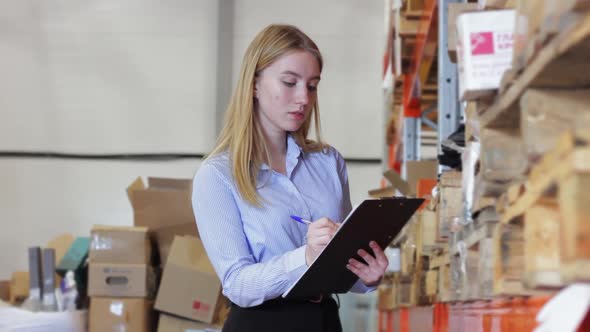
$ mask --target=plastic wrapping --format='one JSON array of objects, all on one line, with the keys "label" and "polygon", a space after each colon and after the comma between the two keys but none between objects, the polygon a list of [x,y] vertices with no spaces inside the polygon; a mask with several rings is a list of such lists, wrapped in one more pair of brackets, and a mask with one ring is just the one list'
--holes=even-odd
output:
[{"label": "plastic wrapping", "polygon": [[470,217],[472,212],[474,197],[475,178],[477,161],[479,160],[480,152],[480,142],[467,142],[466,148],[462,156],[462,162],[463,166],[462,179],[464,191],[463,192],[463,201],[465,213],[467,217],[466,221],[470,221]]},{"label": "plastic wrapping", "polygon": [[450,284],[449,295],[450,301],[459,301],[461,298],[462,286],[461,288],[462,283],[462,279],[463,274],[461,270],[461,265],[460,258],[458,255],[451,257],[450,271],[450,275],[449,284]]},{"label": "plastic wrapping", "polygon": [[441,185],[440,192],[441,192],[440,201],[438,208],[439,220],[438,230],[439,238],[448,238],[452,232],[458,231],[457,226],[463,222],[463,202],[462,204],[463,191],[462,187],[446,186]]}]

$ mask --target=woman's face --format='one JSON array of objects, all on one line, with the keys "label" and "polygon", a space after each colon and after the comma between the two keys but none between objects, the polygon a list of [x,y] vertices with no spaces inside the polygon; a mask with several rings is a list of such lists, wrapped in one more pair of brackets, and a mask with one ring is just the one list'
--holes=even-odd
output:
[{"label": "woman's face", "polygon": [[257,109],[261,125],[266,134],[273,136],[287,132],[297,131],[310,115],[312,107],[315,103],[317,96],[317,89],[320,79],[320,70],[318,61],[315,56],[306,51],[294,51],[285,54],[261,71],[255,82],[255,96],[257,100]]}]

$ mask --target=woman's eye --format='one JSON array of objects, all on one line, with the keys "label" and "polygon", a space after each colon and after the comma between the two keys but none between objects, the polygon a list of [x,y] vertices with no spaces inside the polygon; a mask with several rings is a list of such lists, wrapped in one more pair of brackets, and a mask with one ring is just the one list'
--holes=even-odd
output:
[{"label": "woman's eye", "polygon": [[283,84],[288,87],[293,87],[297,84],[296,83],[292,82],[287,82],[283,81]]},{"label": "woman's eye", "polygon": [[317,86],[308,86],[308,91],[313,92],[317,90]]}]

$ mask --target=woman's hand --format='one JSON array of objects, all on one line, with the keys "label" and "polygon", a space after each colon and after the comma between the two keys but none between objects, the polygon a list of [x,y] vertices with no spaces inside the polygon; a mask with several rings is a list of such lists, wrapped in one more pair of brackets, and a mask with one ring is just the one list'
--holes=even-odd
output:
[{"label": "woman's hand", "polygon": [[307,243],[305,251],[306,264],[309,266],[317,257],[332,238],[339,226],[339,225],[329,219],[324,217],[317,220],[309,224],[307,234]]},{"label": "woman's hand", "polygon": [[355,259],[351,258],[347,264],[347,268],[360,278],[360,279],[366,286],[371,287],[377,286],[385,272],[389,262],[383,251],[375,241],[371,241],[369,244],[373,251],[374,255],[372,255],[363,249],[358,250],[358,255],[362,257],[366,263],[362,263]]}]

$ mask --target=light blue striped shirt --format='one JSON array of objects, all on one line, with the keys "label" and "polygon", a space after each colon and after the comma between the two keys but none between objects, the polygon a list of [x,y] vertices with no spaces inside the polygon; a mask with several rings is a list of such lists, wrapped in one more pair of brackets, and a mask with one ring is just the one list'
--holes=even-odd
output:
[{"label": "light blue striped shirt", "polygon": [[[305,251],[307,226],[293,221],[289,215],[296,215],[309,220],[326,217],[336,222],[342,222],[351,209],[347,171],[344,160],[338,151],[331,147],[325,152],[305,153],[289,134],[287,140],[286,176],[274,171],[263,163],[257,179],[257,190],[263,201],[263,206],[258,209],[241,198],[233,177],[228,153],[223,153],[206,160],[195,175],[193,185],[192,204],[200,236],[209,257],[222,283],[223,294],[240,307],[248,307],[258,305],[267,300],[281,296],[306,270]],[[353,287],[352,291],[363,293],[375,289],[367,287],[359,281]]]}]

